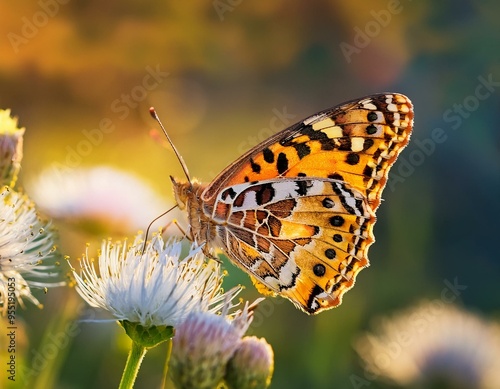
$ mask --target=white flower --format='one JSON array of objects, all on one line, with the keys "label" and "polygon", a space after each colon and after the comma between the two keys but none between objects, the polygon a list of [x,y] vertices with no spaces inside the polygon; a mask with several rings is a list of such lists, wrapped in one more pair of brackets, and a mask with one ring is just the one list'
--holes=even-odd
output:
[{"label": "white flower", "polygon": [[212,260],[206,261],[199,247],[191,246],[189,254],[181,260],[182,243],[169,241],[165,243],[159,234],[155,234],[142,253],[143,245],[142,237],[139,233],[130,247],[126,242],[104,241],[98,256],[98,270],[96,270],[94,260],[90,258],[87,251],[80,263],[81,268],[79,273],[73,269],[78,292],[91,306],[102,308],[112,313],[116,319],[140,324],[145,327],[158,326],[178,326],[190,312],[205,311],[216,311],[221,309],[227,296],[221,288],[222,278],[219,262]]},{"label": "white flower", "polygon": [[101,233],[102,231],[124,233],[144,228],[155,218],[172,206],[157,195],[145,182],[130,174],[108,166],[101,166],[88,169],[76,169],[69,171],[61,171],[55,168],[46,170],[34,181],[29,186],[30,192],[41,209],[51,217],[67,221]]},{"label": "white flower", "polygon": [[241,343],[241,339],[247,330],[253,319],[253,310],[260,299],[250,306],[247,302],[243,309],[233,313],[228,312],[235,306],[232,302],[232,296],[228,297],[220,315],[208,312],[196,312],[189,314],[185,320],[176,330],[176,334],[173,340],[173,344],[170,370],[173,381],[179,389],[195,388],[200,389],[208,389],[215,388],[223,380],[228,362]]},{"label": "white flower", "polygon": [[17,301],[24,307],[23,299],[25,298],[36,305],[40,305],[39,301],[31,294],[31,287],[44,288],[63,285],[65,283],[50,280],[59,274],[54,264],[50,263],[55,249],[49,229],[49,225],[38,218],[33,203],[24,195],[18,193],[6,186],[1,192],[0,205],[0,311],[5,314],[7,297],[11,297],[13,292]]},{"label": "white flower", "polygon": [[367,372],[376,377],[381,376],[403,386],[416,385],[420,387],[438,387],[500,389],[500,326],[496,323],[489,323],[474,315],[442,302],[436,302],[435,304],[425,303],[388,319],[382,320],[377,334],[367,334],[357,342],[356,349],[365,362]]}]

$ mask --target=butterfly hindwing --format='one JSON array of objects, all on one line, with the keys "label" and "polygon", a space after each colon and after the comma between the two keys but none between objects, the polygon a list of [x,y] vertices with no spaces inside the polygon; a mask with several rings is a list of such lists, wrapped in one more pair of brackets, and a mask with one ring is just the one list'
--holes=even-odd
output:
[{"label": "butterfly hindwing", "polygon": [[310,313],[340,304],[343,293],[352,287],[359,268],[369,265],[366,256],[367,247],[373,242],[372,227],[375,218],[363,194],[342,181],[327,179],[297,177],[267,180],[251,184],[240,184],[227,188],[219,194],[215,207],[217,211],[211,216],[215,221],[227,217],[225,226],[219,230],[224,251],[241,267],[253,276],[260,285],[260,289],[290,298],[295,304]]}]

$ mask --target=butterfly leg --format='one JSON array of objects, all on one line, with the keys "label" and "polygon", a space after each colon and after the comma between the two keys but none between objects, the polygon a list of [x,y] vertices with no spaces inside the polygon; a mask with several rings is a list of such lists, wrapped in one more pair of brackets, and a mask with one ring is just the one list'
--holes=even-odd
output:
[{"label": "butterfly leg", "polygon": [[219,263],[220,264],[222,264],[222,262],[219,258],[209,247],[206,243],[203,243],[203,247],[202,250],[205,256],[206,257]]},{"label": "butterfly leg", "polygon": [[191,240],[189,236],[183,228],[182,228],[177,220],[178,219],[175,219],[165,225],[162,229],[162,233],[163,233],[173,224],[178,228],[184,238]]}]

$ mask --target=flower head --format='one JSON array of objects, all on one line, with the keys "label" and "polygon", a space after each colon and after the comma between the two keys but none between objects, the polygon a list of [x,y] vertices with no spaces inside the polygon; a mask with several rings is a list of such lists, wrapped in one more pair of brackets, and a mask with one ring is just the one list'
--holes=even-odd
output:
[{"label": "flower head", "polygon": [[381,376],[405,387],[417,384],[423,387],[430,387],[437,384],[441,387],[466,388],[500,388],[500,325],[486,322],[478,317],[451,305],[423,303],[418,306],[396,316],[382,321],[377,334],[368,334],[357,341],[356,348],[366,364],[366,370],[377,376]]},{"label": "flower head", "polygon": [[230,360],[227,366],[225,377],[225,381],[230,389],[266,389],[270,384],[274,368],[274,355],[272,347],[262,338],[260,339],[254,336],[247,336],[242,339]]},{"label": "flower head", "polygon": [[103,241],[98,257],[98,272],[95,266],[95,261],[86,252],[80,263],[80,272],[73,270],[77,291],[91,306],[102,308],[112,313],[116,319],[139,324],[144,327],[159,326],[168,326],[177,327],[190,312],[213,310],[220,309],[225,295],[221,289],[222,277],[219,263],[215,261],[206,261],[199,247],[191,246],[188,255],[181,259],[182,243],[169,241],[165,243],[158,233],[146,245],[143,253],[142,235],[138,234],[131,246],[124,242]]},{"label": "flower head", "polygon": [[22,151],[23,147],[23,137],[25,130],[24,128],[18,128],[17,118],[10,118],[10,110],[0,110],[0,185],[8,185],[14,187],[20,167],[21,160],[23,155]]},{"label": "flower head", "polygon": [[234,305],[231,301],[233,296],[229,296],[220,315],[212,312],[193,312],[186,319],[176,330],[176,335],[173,340],[173,346],[170,369],[173,381],[179,389],[195,388],[200,389],[208,389],[215,388],[223,380],[228,362],[238,347],[253,318],[254,303],[251,307],[247,302],[243,309],[233,313],[228,312]]},{"label": "flower head", "polygon": [[11,292],[22,307],[24,298],[39,306],[39,301],[32,295],[31,288],[45,288],[64,284],[53,279],[60,274],[56,270],[56,264],[51,262],[54,258],[55,247],[51,236],[49,224],[41,220],[36,213],[33,203],[24,195],[18,193],[6,186],[2,190],[0,194],[0,309],[3,314],[7,307],[7,296],[12,297]]},{"label": "flower head", "polygon": [[160,198],[145,182],[130,174],[108,166],[99,166],[88,169],[75,169],[71,171],[61,171],[57,169],[46,169],[30,186],[30,192],[40,208],[52,218],[61,219],[97,235],[115,232],[126,234],[132,230],[143,228],[152,220],[168,208],[167,202]]}]

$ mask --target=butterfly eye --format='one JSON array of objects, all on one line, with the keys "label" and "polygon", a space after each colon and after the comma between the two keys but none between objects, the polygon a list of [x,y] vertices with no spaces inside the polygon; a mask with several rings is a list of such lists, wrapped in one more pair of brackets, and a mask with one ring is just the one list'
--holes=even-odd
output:
[{"label": "butterfly eye", "polygon": [[186,208],[187,204],[188,194],[188,185],[190,185],[190,183],[182,183],[176,182],[171,176],[171,178],[173,185],[174,194],[175,200],[178,206],[181,210]]}]

